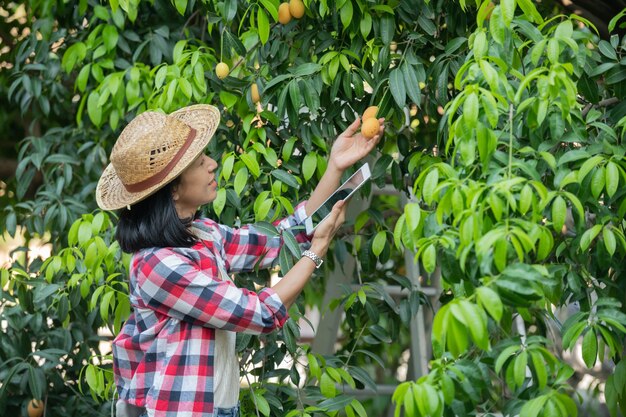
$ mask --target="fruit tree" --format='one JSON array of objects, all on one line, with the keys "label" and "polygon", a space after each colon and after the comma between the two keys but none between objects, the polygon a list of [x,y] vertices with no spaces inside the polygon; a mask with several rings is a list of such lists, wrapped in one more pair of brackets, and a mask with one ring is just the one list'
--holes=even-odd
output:
[{"label": "fruit tree", "polygon": [[[25,238],[12,263],[0,271],[0,415],[26,415],[36,398],[49,415],[109,415],[115,394],[106,342],[129,315],[127,259],[113,239],[115,214],[96,210],[94,188],[117,134],[137,114],[153,108],[169,112],[192,103],[212,103],[220,108],[223,120],[207,151],[220,163],[218,197],[205,214],[230,226],[255,221],[272,234],[271,221],[292,211],[294,203],[307,197],[324,171],[332,140],[366,109],[385,120],[386,134],[372,159],[372,181],[361,194],[372,199],[351,219],[324,265],[325,271],[308,286],[283,330],[262,338],[238,337],[245,385],[241,399],[245,416],[370,415],[442,416],[493,415],[536,417],[590,415],[603,402],[613,417],[626,410],[626,362],[622,361],[626,328],[624,257],[626,253],[626,149],[623,143],[626,124],[626,48],[622,35],[624,12],[613,15],[601,32],[583,16],[568,13],[558,1],[504,0],[292,0],[285,4],[275,0],[42,0],[4,3],[0,8],[0,84],[4,123],[1,132],[17,146],[0,150],[17,161],[13,176],[0,184],[0,222],[7,233]],[[313,307],[323,313],[338,308],[344,316],[335,354],[322,355],[302,341],[300,327]],[[429,369],[424,375],[402,374],[410,339],[409,322],[420,308],[433,315]],[[331,271],[340,271],[350,256],[358,262],[349,284],[330,305],[321,305]],[[422,284],[439,283],[435,296],[428,296],[406,276],[405,250],[422,271]],[[286,270],[300,252],[287,234],[278,269]],[[269,283],[270,271],[238,276],[239,284],[252,288]],[[53,255],[42,260],[27,245],[37,236],[49,241]],[[396,385],[393,395],[359,396],[365,387],[374,391],[380,383]],[[389,296],[384,285],[401,286],[404,296]],[[594,380],[586,392],[579,382]],[[394,192],[374,194],[381,187]]]}]

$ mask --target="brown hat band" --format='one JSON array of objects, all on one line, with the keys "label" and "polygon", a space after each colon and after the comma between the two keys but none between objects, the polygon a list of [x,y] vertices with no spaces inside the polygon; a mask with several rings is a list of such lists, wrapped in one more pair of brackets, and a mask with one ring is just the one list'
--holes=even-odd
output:
[{"label": "brown hat band", "polygon": [[190,130],[186,140],[183,145],[167,165],[163,167],[163,169],[151,176],[137,183],[131,184],[123,184],[125,188],[128,192],[135,193],[141,192],[160,183],[171,171],[185,153],[193,141],[196,135],[196,129],[190,127]]}]

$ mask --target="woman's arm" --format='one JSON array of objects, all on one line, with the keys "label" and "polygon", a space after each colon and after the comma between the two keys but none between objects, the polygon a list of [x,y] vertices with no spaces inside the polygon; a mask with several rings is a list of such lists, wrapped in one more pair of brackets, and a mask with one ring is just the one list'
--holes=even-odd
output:
[{"label": "woman's arm", "polygon": [[[287,310],[297,297],[315,269],[313,261],[308,258],[301,259],[284,277],[280,282],[271,289],[266,289],[257,293],[235,286],[231,281],[219,279],[219,268],[214,264],[201,269],[198,264],[186,256],[179,248],[164,248],[145,255],[133,268],[137,279],[139,301],[147,307],[169,317],[214,328],[254,334],[267,333],[283,325],[287,318]],[[344,220],[343,201],[335,205],[328,219],[317,229],[312,242],[312,250],[319,256],[325,256],[332,237]]]},{"label": "woman's arm", "polygon": [[[246,225],[239,228],[235,228],[220,224],[208,219],[200,219],[194,222],[194,233],[198,239],[202,240],[209,246],[215,246],[226,263],[226,269],[230,272],[238,272],[251,271],[256,268],[263,269],[271,266],[278,257],[281,248],[284,242],[283,233],[292,233],[294,226],[302,225],[307,216],[304,208],[305,202],[295,207],[294,213],[274,223],[277,231],[282,234],[269,235],[254,224]],[[306,235],[303,227],[300,233],[293,233],[297,243],[311,242],[311,237]]]},{"label": "woman's arm", "polygon": [[361,133],[357,133],[361,122],[358,117],[343,133],[339,135],[332,147],[327,169],[317,186],[311,195],[305,207],[307,215],[311,215],[335,190],[338,186],[342,175],[345,170],[366,156],[378,143],[384,132],[384,118],[379,119],[381,127],[378,134],[369,139],[364,137]]},{"label": "woman's arm", "polygon": [[[284,276],[277,284],[272,287],[272,288],[280,298],[287,309],[293,304],[315,270],[315,263],[309,257],[302,257]],[[312,242],[310,250],[322,258],[326,255],[329,245],[336,232],[345,220],[345,205],[344,201],[337,202],[328,217],[316,230]]]},{"label": "woman's arm", "polygon": [[273,290],[267,289],[257,293],[235,286],[229,279],[221,279],[218,266],[214,264],[207,265],[203,268],[177,248],[163,248],[147,254],[136,264],[133,273],[136,277],[140,306],[149,308],[163,315],[187,322],[208,327],[253,334],[268,333],[284,324],[288,317],[286,308]]}]

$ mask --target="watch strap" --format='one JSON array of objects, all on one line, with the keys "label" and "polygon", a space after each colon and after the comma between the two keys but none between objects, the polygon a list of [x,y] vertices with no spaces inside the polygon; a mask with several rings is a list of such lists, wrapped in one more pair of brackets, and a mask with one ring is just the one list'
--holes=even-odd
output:
[{"label": "watch strap", "polygon": [[323,263],[323,259],[321,258],[316,254],[312,251],[308,250],[306,250],[302,252],[302,257],[307,257],[312,260],[315,264],[315,268],[318,270]]}]

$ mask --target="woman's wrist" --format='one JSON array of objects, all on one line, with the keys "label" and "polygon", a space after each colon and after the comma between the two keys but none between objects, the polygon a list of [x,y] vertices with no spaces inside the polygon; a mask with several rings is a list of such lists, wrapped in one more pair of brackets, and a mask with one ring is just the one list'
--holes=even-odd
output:
[{"label": "woman's wrist", "polygon": [[328,243],[326,242],[320,241],[320,239],[314,239],[311,244],[311,247],[308,249],[311,251],[321,258],[322,258],[326,255],[328,248]]},{"label": "woman's wrist", "polygon": [[331,174],[333,173],[337,174],[341,176],[345,170],[341,168],[334,162],[332,158],[330,159],[329,159],[326,171],[327,174]]}]

